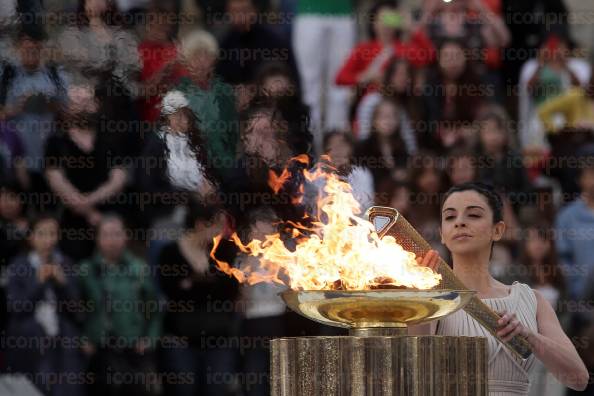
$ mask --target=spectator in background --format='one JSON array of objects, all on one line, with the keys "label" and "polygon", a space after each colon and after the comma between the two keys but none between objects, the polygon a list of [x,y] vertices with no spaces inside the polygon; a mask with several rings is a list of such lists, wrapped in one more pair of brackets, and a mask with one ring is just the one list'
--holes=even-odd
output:
[{"label": "spectator in background", "polygon": [[555,221],[555,227],[557,234],[556,247],[567,284],[568,296],[575,301],[584,298],[588,288],[588,278],[594,271],[594,248],[592,232],[594,225],[594,168],[592,160],[594,154],[590,146],[587,151],[579,152],[577,158],[580,162],[579,173],[577,178],[581,193],[577,198],[559,211]]},{"label": "spectator in background", "polygon": [[422,151],[410,160],[408,168],[409,169],[408,180],[410,180],[411,189],[410,200],[411,198],[410,218],[407,218],[410,222],[429,243],[433,248],[439,252],[441,257],[447,257],[447,251],[441,243],[441,239],[438,231],[440,220],[440,191],[447,191],[447,186],[445,176],[438,157],[432,152],[426,151]]},{"label": "spectator in background", "polygon": [[215,193],[216,185],[212,178],[212,173],[207,155],[204,134],[199,128],[199,121],[189,107],[189,102],[181,91],[169,91],[163,100],[161,113],[164,119],[164,124],[160,134],[165,143],[165,156],[167,163],[166,176],[174,188],[191,192],[201,196]]},{"label": "spectator in background", "polygon": [[[476,153],[484,165],[478,168],[478,177],[480,181],[493,185],[496,189],[505,194],[514,202],[521,202],[522,195],[530,191],[530,185],[521,154],[516,149],[516,143],[510,127],[511,121],[503,109],[495,106],[487,108],[477,119],[477,129],[478,140],[476,144]],[[519,204],[515,203],[516,210]]]},{"label": "spectator in background", "polygon": [[354,165],[354,156],[355,144],[350,134],[342,132],[329,132],[324,137],[324,154],[328,156],[329,164],[336,169],[339,175],[351,186],[353,195],[360,205],[362,216],[369,207],[374,205],[374,183],[373,176],[369,169],[363,166]]},{"label": "spectator in background", "polygon": [[41,58],[46,42],[46,35],[40,30],[36,29],[24,30],[19,31],[14,43],[18,56],[15,64],[5,63],[0,71],[0,120],[5,120],[15,126],[18,138],[22,144],[23,148],[22,156],[27,173],[20,173],[20,182],[26,190],[35,193],[47,193],[47,186],[42,176],[43,168],[43,150],[47,139],[52,132],[55,119],[58,112],[65,101],[66,93],[66,78],[61,69],[54,64],[47,63]]},{"label": "spectator in background", "polygon": [[489,95],[488,87],[481,85],[478,78],[473,72],[470,66],[466,49],[462,41],[448,40],[443,42],[438,52],[438,66],[429,72],[427,83],[422,90],[425,101],[425,108],[427,116],[427,122],[429,127],[426,132],[427,136],[423,136],[423,140],[432,147],[439,147],[447,149],[455,145],[468,134],[471,125],[483,103]]},{"label": "spectator in background", "polygon": [[137,40],[134,36],[118,26],[117,10],[113,0],[78,0],[77,17],[76,25],[68,27],[57,37],[57,44],[62,52],[63,60],[69,72],[73,73],[79,72],[88,77],[97,77],[101,80],[105,80],[107,85],[117,82],[122,84],[118,93],[123,94],[122,89],[132,92],[136,90],[135,86],[140,68]]},{"label": "spectator in background", "polygon": [[[2,182],[0,185],[0,270],[4,272],[11,261],[24,250],[29,223],[25,216],[24,195],[20,187],[13,182]],[[7,318],[5,285],[0,285],[0,307],[0,325],[0,329],[5,329]]]},{"label": "spectator in background", "polygon": [[518,262],[520,263],[522,273],[517,275],[526,279],[533,289],[537,289],[553,307],[557,307],[559,302],[563,300],[566,296],[566,285],[561,268],[558,264],[558,258],[554,243],[552,226],[542,221],[531,224],[527,224],[523,230],[525,237],[523,239]]},{"label": "spectator in background", "polygon": [[[556,133],[566,130],[572,132],[576,130],[586,130],[591,134],[594,130],[594,77],[594,66],[591,75],[590,81],[586,87],[576,86],[569,89],[566,93],[542,103],[538,110],[539,116],[547,132]],[[560,125],[556,122],[560,114],[563,121]]]},{"label": "spectator in background", "polygon": [[220,41],[220,51],[221,59],[217,64],[216,71],[225,81],[235,87],[238,94],[239,107],[243,109],[256,89],[254,85],[258,69],[264,64],[270,62],[284,62],[289,68],[294,81],[297,77],[297,71],[294,57],[290,45],[272,29],[259,21],[256,7],[252,0],[226,0],[226,10],[231,23],[230,30]]},{"label": "spectator in background", "polygon": [[176,89],[182,92],[187,99],[192,110],[200,123],[200,130],[203,131],[208,156],[218,177],[224,177],[236,158],[239,135],[238,115],[236,109],[236,102],[233,88],[213,75],[219,53],[219,47],[214,37],[206,31],[195,31],[182,40],[181,50],[184,64],[189,73],[188,77],[183,77]]},{"label": "spectator in background", "polygon": [[378,186],[375,200],[375,204],[381,206],[386,206],[394,208],[405,217],[408,218],[409,216],[411,204],[411,190],[409,184],[406,182],[396,181],[391,179],[387,179],[379,186]]},{"label": "spectator in background", "polygon": [[14,125],[0,115],[0,156],[1,160],[0,169],[0,179],[8,181],[9,180],[18,182],[21,188],[26,188],[29,180],[29,176],[27,172],[24,149],[23,144]]},{"label": "spectator in background", "polygon": [[154,123],[158,121],[160,114],[161,96],[165,94],[171,87],[176,85],[179,79],[186,73],[179,62],[177,46],[174,41],[176,27],[172,20],[172,10],[155,2],[146,14],[147,21],[145,34],[142,41],[139,45],[138,50],[142,66],[140,80],[143,93],[139,99],[142,120]]},{"label": "spectator in background", "polygon": [[[109,208],[114,209],[118,205],[109,205],[109,201],[122,191],[126,183],[127,175],[123,166],[125,162],[119,152],[119,147],[110,144],[103,134],[98,133],[98,117],[93,88],[88,85],[72,86],[69,92],[69,102],[60,126],[60,131],[48,139],[45,156],[45,175],[49,186],[65,207],[62,222],[65,235],[61,242],[62,249],[75,260],[81,260],[92,253],[94,243],[92,239],[93,229],[101,220],[101,211]],[[87,93],[81,94],[89,99],[81,110],[82,102],[75,100],[80,97],[76,93],[77,88]]]},{"label": "spectator in background", "polygon": [[285,103],[284,106],[293,108],[293,122],[298,129],[309,129],[309,109],[303,102],[299,85],[291,71],[285,63],[275,62],[262,64],[256,73],[256,85],[260,90],[253,99],[256,103],[261,97],[267,97]]},{"label": "spectator in background", "polygon": [[[254,285],[247,285],[241,288],[241,301],[244,308],[244,319],[242,323],[242,336],[259,341],[254,343],[253,347],[246,349],[242,359],[243,372],[246,378],[256,378],[255,382],[244,384],[244,391],[246,396],[266,396],[270,394],[269,384],[270,362],[270,339],[286,336],[287,332],[287,321],[286,306],[278,294],[287,288],[273,282],[262,282]],[[247,215],[241,231],[243,243],[257,239],[261,241],[265,240],[266,236],[279,232],[278,225],[280,220],[270,208],[262,207],[253,210]],[[253,269],[259,267],[260,263],[257,257],[242,254],[236,258],[236,267],[241,268],[249,266]]]},{"label": "spectator in background", "polygon": [[[73,267],[69,259],[60,252],[57,247],[60,236],[60,227],[57,219],[48,215],[40,215],[31,222],[31,230],[28,240],[30,247],[27,253],[17,257],[12,261],[8,270],[7,296],[10,319],[7,331],[9,338],[23,338],[27,340],[25,348],[22,342],[15,343],[19,346],[7,349],[7,364],[11,371],[28,375],[43,394],[55,396],[67,395],[84,395],[83,383],[66,378],[84,378],[82,356],[74,338],[80,335],[76,322],[84,308],[80,304],[79,294]],[[74,342],[68,343],[61,341],[69,339]]]},{"label": "spectator in background", "polygon": [[[207,206],[193,200],[189,203],[185,222],[185,232],[179,240],[173,241],[164,246],[159,255],[159,273],[160,285],[166,297],[168,310],[165,315],[164,332],[167,342],[163,347],[163,367],[166,372],[171,372],[181,376],[190,374],[192,376],[183,382],[165,387],[166,395],[176,396],[195,395],[230,395],[234,384],[213,380],[215,378],[227,377],[228,373],[234,373],[237,365],[236,351],[232,349],[229,340],[238,335],[239,317],[233,309],[238,292],[238,284],[236,280],[217,269],[216,263],[210,256],[214,237],[222,233],[227,233],[227,218],[220,208]],[[232,263],[235,255],[234,244],[223,240],[215,253],[218,260]]]},{"label": "spectator in background", "polygon": [[298,0],[297,11],[293,24],[292,45],[295,53],[305,104],[309,106],[315,148],[319,152],[322,146],[323,131],[330,130],[345,130],[348,125],[348,111],[349,89],[336,85],[334,80],[341,66],[347,58],[349,52],[355,41],[355,24],[353,16],[354,6],[352,1],[332,0]]},{"label": "spectator in background", "polygon": [[549,100],[558,96],[565,92],[571,87],[580,85],[579,79],[575,73],[568,65],[568,61],[570,53],[569,43],[568,39],[559,35],[552,33],[544,41],[539,50],[539,65],[528,81],[528,89],[536,106],[538,106]]},{"label": "spectator in background", "polygon": [[[83,351],[90,359],[89,371],[93,374],[95,381],[89,387],[89,395],[149,395],[154,393],[154,384],[150,380],[150,374],[155,368],[154,346],[161,333],[161,318],[158,298],[147,267],[145,263],[128,251],[126,229],[122,219],[115,215],[105,215],[97,225],[97,249],[95,255],[80,264],[81,286],[83,295],[88,307],[85,320],[83,334],[89,341],[83,345]],[[142,381],[129,381],[140,376]]]},{"label": "spectator in background", "polygon": [[478,170],[477,158],[474,155],[469,149],[462,147],[458,147],[449,151],[447,156],[448,160],[448,167],[446,171],[451,185],[454,186],[469,182],[476,181]]},{"label": "spectator in background", "polygon": [[390,99],[396,103],[401,109],[401,121],[403,129],[407,130],[406,135],[410,136],[411,152],[415,153],[418,147],[417,141],[413,126],[423,118],[419,118],[421,112],[422,104],[418,101],[419,97],[415,95],[413,88],[413,72],[409,62],[403,59],[394,58],[388,64],[385,71],[382,84],[379,91],[371,92],[365,95],[359,103],[356,110],[356,118],[355,123],[357,140],[365,140],[369,135],[371,128],[371,119],[376,106],[384,99]]},{"label": "spectator in background", "polygon": [[[235,170],[234,180],[227,185],[224,192],[231,193],[230,197],[239,197],[250,196],[248,200],[242,199],[239,213],[255,207],[271,205],[281,219],[298,221],[303,218],[305,207],[297,202],[302,195],[300,188],[304,181],[303,171],[309,167],[310,163],[311,134],[308,128],[308,119],[303,117],[302,109],[295,107],[292,100],[285,98],[276,98],[268,96],[260,96],[251,102],[248,108],[242,112],[241,125],[242,152]],[[281,183],[274,183],[275,179],[271,180],[271,172],[278,176],[282,174],[286,168],[290,176]]]},{"label": "spectator in background", "polygon": [[511,41],[511,36],[508,28],[502,16],[502,0],[457,0],[449,2],[438,0],[425,0],[423,6],[428,19],[432,18],[427,29],[432,41],[440,48],[444,42],[454,39],[464,43],[471,56],[473,72],[477,74],[483,81],[491,85],[493,92],[491,96],[499,102],[503,102],[503,82],[500,74],[500,70],[502,65],[501,52]]},{"label": "spectator in background", "polygon": [[77,25],[68,27],[57,37],[57,43],[62,53],[62,60],[68,72],[73,75],[80,74],[96,80],[96,94],[102,119],[101,132],[109,137],[112,142],[122,148],[122,153],[137,155],[140,149],[136,143],[140,132],[139,117],[135,103],[139,88],[138,84],[141,67],[136,37],[119,26],[118,12],[113,0],[78,0],[77,17]]},{"label": "spectator in background", "polygon": [[[555,251],[553,229],[547,222],[538,221],[527,225],[522,230],[524,236],[519,256],[513,277],[527,283],[547,300],[556,311],[563,326],[567,329],[568,316],[569,312],[563,309],[563,304],[566,300],[566,287],[561,268],[558,265],[558,259]],[[531,379],[530,395],[557,396],[565,395],[565,388],[559,384],[539,361]]]},{"label": "spectator in background", "polygon": [[24,240],[29,226],[25,211],[25,202],[23,201],[24,195],[21,189],[15,183],[5,182],[0,185],[0,234],[1,232],[0,245],[1,265],[7,265],[23,248],[22,243]]},{"label": "spectator in background", "polygon": [[349,57],[336,76],[337,85],[356,86],[364,91],[378,89],[383,79],[385,66],[394,57],[407,60],[412,65],[418,68],[428,65],[433,61],[435,56],[433,46],[429,38],[425,33],[423,24],[413,25],[407,15],[398,12],[394,1],[380,1],[373,6],[369,13],[369,32],[370,40],[362,42],[354,48]]},{"label": "spectator in background", "polygon": [[383,98],[374,110],[370,136],[365,140],[359,143],[355,154],[356,164],[367,167],[372,172],[375,185],[379,185],[386,177],[401,180],[407,179],[406,171],[408,159],[416,147],[414,134],[411,129],[407,129],[408,125],[403,125],[402,109],[392,100]]},{"label": "spectator in background", "polygon": [[[217,192],[218,184],[213,174],[212,165],[208,160],[203,132],[199,128],[199,122],[193,112],[189,107],[189,102],[183,93],[174,90],[169,92],[165,95],[161,104],[161,119],[162,124],[158,132],[151,135],[147,140],[143,155],[145,166],[137,168],[137,186],[139,191],[148,192],[155,195],[164,193],[172,196],[189,194],[202,199]],[[154,221],[163,216],[169,216],[173,208],[181,202],[173,202],[168,206],[161,199],[155,199],[147,208],[148,220]]]}]

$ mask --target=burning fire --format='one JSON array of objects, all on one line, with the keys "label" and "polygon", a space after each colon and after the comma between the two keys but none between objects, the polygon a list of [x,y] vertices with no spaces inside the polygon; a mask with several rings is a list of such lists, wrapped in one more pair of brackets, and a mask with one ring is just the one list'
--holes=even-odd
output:
[{"label": "burning fire", "polygon": [[[289,222],[285,223],[296,243],[295,249],[288,249],[278,233],[267,235],[263,241],[255,239],[244,245],[235,232],[230,238],[245,254],[259,258],[259,267],[246,266],[237,268],[215,258],[214,254],[221,239],[221,234],[215,238],[211,255],[220,270],[235,277],[239,282],[251,284],[262,282],[274,282],[286,285],[295,290],[360,290],[380,288],[401,287],[428,289],[438,284],[442,277],[429,268],[417,265],[414,253],[406,251],[390,235],[380,239],[372,223],[356,216],[361,213],[360,206],[352,194],[350,184],[340,180],[336,174],[324,172],[319,165],[313,172],[303,171],[308,182],[324,182],[323,194],[318,197],[317,205],[318,213],[309,226]],[[289,176],[286,169],[279,175],[271,172],[269,185],[277,193]],[[295,160],[302,161],[298,156]]]}]

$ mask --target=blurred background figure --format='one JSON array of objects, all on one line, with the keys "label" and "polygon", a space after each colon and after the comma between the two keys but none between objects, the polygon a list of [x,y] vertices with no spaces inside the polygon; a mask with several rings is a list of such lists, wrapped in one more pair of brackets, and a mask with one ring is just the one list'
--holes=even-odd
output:
[{"label": "blurred background figure", "polygon": [[[164,333],[167,343],[162,348],[162,370],[186,377],[182,383],[165,385],[166,395],[234,395],[238,386],[234,375],[238,369],[237,350],[233,346],[239,334],[239,314],[235,310],[235,303],[238,292],[238,284],[236,280],[216,269],[216,263],[210,256],[213,238],[227,229],[227,217],[219,208],[205,205],[193,200],[188,206],[185,222],[185,232],[182,237],[165,245],[159,255],[159,282],[167,302],[167,309],[164,321]],[[217,259],[232,263],[236,253],[234,245],[230,242],[223,242],[215,252]]]},{"label": "blurred background figure", "polygon": [[127,174],[124,168],[125,162],[118,146],[99,130],[98,108],[95,98],[94,86],[87,84],[73,85],[68,92],[69,99],[58,130],[47,141],[45,151],[45,177],[52,192],[60,199],[64,212],[62,220],[63,229],[70,233],[70,237],[61,240],[61,245],[65,252],[77,261],[91,255],[94,246],[93,231],[102,218],[102,211],[122,208],[113,199],[124,190]]},{"label": "blurred background figure", "polygon": [[63,343],[60,339],[73,339],[80,336],[79,327],[82,309],[79,290],[73,264],[70,259],[62,254],[58,248],[58,242],[61,234],[58,219],[49,215],[39,215],[30,222],[29,247],[25,253],[14,258],[8,269],[7,299],[8,309],[11,315],[6,333],[11,337],[23,337],[27,342],[14,345],[27,345],[27,348],[13,347],[6,351],[7,364],[11,371],[28,375],[45,395],[84,395],[84,382],[65,379],[61,373],[67,373],[73,378],[82,378],[84,373],[84,366],[81,352],[76,345]]},{"label": "blurred background figure", "polygon": [[0,72],[0,120],[5,126],[3,130],[3,140],[11,140],[10,131],[11,126],[16,129],[13,146],[16,155],[26,172],[16,173],[23,189],[35,194],[47,193],[48,189],[43,176],[43,152],[46,141],[54,129],[54,122],[66,101],[66,91],[67,83],[65,74],[59,66],[44,59],[43,53],[46,48],[47,37],[41,28],[23,28],[17,33],[14,44],[17,56],[13,62],[3,63]]},{"label": "blurred background figure", "polygon": [[224,172],[231,168],[237,155],[237,146],[239,137],[238,124],[238,117],[235,94],[233,88],[214,74],[215,69],[219,54],[219,46],[214,36],[205,31],[194,31],[182,39],[181,48],[184,65],[188,72],[188,76],[182,78],[175,89],[183,93],[189,102],[189,107],[200,122],[200,127],[204,134],[204,139],[209,159],[218,176],[224,176]]},{"label": "blurred background figure", "polygon": [[320,150],[322,143],[323,131],[332,129],[343,130],[348,127],[348,89],[336,85],[334,79],[355,41],[355,24],[353,16],[354,8],[351,1],[331,0],[299,0],[297,4],[297,13],[294,21],[293,34],[293,46],[297,62],[305,104],[309,106],[311,112],[312,128],[316,150]]},{"label": "blurred background figure", "polygon": [[[247,378],[254,378],[256,381],[244,382],[243,388],[246,395],[263,396],[270,394],[270,375],[269,371],[270,363],[270,341],[287,333],[288,329],[286,306],[278,294],[287,288],[280,285],[264,282],[251,286],[242,286],[240,290],[241,296],[243,318],[241,331],[242,337],[249,337],[252,341],[250,347],[242,351],[242,371]],[[263,207],[252,210],[247,216],[241,228],[242,232],[242,240],[246,243],[255,239],[264,240],[266,236],[277,232],[279,219],[270,208]],[[257,257],[240,254],[236,260],[236,267],[241,268],[248,266],[257,267],[259,263]]]},{"label": "blurred background figure", "polygon": [[[95,254],[90,258],[80,263],[80,280],[83,297],[91,304],[87,310],[83,328],[83,334],[87,340],[81,348],[89,360],[89,371],[94,375],[92,383],[88,390],[90,395],[154,395],[157,390],[157,385],[150,374],[156,370],[155,349],[162,330],[162,317],[157,294],[145,262],[131,253],[127,248],[127,231],[122,219],[116,215],[107,214],[97,223],[97,244]],[[141,378],[141,381],[131,381],[130,378]]]}]

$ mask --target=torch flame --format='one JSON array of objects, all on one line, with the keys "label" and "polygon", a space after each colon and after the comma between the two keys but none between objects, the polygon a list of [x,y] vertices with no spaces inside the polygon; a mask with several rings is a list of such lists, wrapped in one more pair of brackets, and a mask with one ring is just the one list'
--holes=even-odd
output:
[{"label": "torch flame", "polygon": [[[235,268],[217,259],[214,255],[222,236],[215,237],[211,255],[220,270],[236,278],[239,282],[251,284],[262,282],[274,282],[286,285],[295,290],[328,290],[340,288],[346,290],[362,290],[386,287],[404,287],[428,290],[438,284],[442,277],[429,268],[417,264],[414,253],[406,251],[390,235],[380,239],[372,223],[357,216],[361,211],[359,204],[352,194],[351,185],[339,179],[336,174],[324,172],[318,165],[312,172],[304,171],[305,179],[311,182],[323,178],[325,182],[322,196],[318,198],[318,213],[311,226],[307,227],[295,222],[285,222],[296,245],[291,251],[286,247],[279,233],[266,235],[263,241],[255,239],[244,245],[235,233],[230,237],[243,253],[259,258],[259,267]],[[279,176],[271,177],[270,186],[277,192],[287,179],[284,172]]]}]

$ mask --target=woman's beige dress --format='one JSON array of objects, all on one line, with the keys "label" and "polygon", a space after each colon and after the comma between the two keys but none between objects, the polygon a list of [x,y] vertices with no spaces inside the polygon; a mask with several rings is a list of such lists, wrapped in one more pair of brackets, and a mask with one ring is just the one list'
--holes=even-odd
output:
[{"label": "woman's beige dress", "polygon": [[[463,310],[460,310],[439,321],[436,332],[440,335],[463,336],[485,336],[488,340],[488,370],[489,396],[507,396],[528,395],[530,383],[529,381],[530,373],[535,366],[535,356],[531,355],[528,359],[524,360],[518,358],[497,340],[475,320]],[[523,283],[515,282],[511,285],[510,295],[498,298],[481,299],[496,312],[505,310],[516,314],[521,323],[536,333],[537,329],[536,311],[537,307],[536,296],[530,286]]]}]

